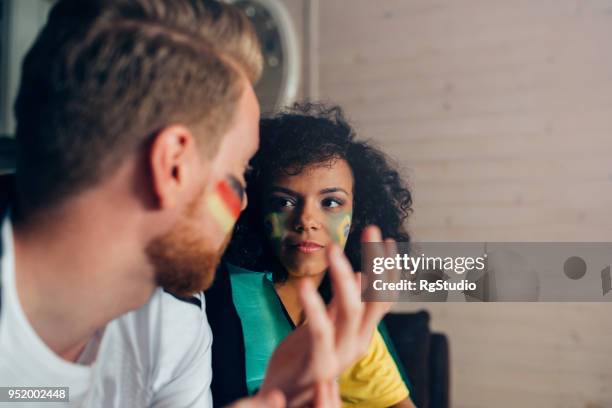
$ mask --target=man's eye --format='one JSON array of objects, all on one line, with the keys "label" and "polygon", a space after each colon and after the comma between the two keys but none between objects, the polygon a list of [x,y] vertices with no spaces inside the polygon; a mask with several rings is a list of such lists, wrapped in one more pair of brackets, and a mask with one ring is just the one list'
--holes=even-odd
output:
[{"label": "man's eye", "polygon": [[323,207],[330,208],[335,208],[339,207],[343,205],[343,202],[340,200],[332,198],[327,198],[322,201],[322,203]]},{"label": "man's eye", "polygon": [[246,193],[245,189],[243,185],[237,178],[232,175],[228,175],[227,180],[229,185],[241,202],[244,200]]}]

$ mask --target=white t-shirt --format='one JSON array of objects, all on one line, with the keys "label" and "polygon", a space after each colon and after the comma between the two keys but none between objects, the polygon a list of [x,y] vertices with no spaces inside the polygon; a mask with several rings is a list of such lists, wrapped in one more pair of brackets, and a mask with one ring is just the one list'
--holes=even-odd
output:
[{"label": "white t-shirt", "polygon": [[179,300],[158,289],[145,305],[110,322],[87,346],[81,356],[80,365],[62,359],[46,346],[31,327],[23,311],[16,292],[12,229],[9,217],[5,217],[2,227],[0,257],[1,292],[0,321],[0,386],[69,387],[70,403],[15,403],[20,407],[131,407],[212,407],[211,387],[211,354],[212,334],[206,318],[203,295],[201,297],[202,307]]}]

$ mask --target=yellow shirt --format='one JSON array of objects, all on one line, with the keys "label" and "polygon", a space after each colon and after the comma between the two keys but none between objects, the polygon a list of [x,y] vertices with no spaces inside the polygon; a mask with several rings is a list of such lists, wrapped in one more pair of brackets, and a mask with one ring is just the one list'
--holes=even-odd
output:
[{"label": "yellow shirt", "polygon": [[376,330],[369,347],[367,354],[341,375],[339,379],[339,388],[343,407],[376,408],[392,406],[408,397],[409,392],[393,359],[388,350],[380,333]]}]

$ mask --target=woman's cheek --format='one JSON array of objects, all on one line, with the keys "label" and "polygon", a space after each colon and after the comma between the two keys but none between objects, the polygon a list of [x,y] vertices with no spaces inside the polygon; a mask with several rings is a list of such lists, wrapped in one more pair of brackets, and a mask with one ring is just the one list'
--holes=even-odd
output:
[{"label": "woman's cheek", "polygon": [[329,229],[332,240],[343,248],[346,244],[350,230],[351,223],[352,219],[352,212],[341,212],[330,217],[329,224]]},{"label": "woman's cheek", "polygon": [[280,252],[282,241],[285,234],[286,230],[287,215],[282,213],[272,212],[267,214],[264,220],[265,228],[272,247],[277,254]]}]

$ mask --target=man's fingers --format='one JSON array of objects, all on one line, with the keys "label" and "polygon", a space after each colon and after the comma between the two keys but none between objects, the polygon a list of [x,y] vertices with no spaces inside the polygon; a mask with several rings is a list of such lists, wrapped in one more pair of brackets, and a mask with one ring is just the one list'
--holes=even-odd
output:
[{"label": "man's fingers", "polygon": [[380,278],[379,275],[373,273],[375,259],[381,259],[387,256],[385,248],[382,244],[382,237],[380,229],[378,227],[370,225],[370,226],[365,227],[361,235],[362,263],[362,271],[364,274],[361,285],[361,292],[364,297],[368,299],[375,299],[378,294],[373,288],[373,283],[375,280]]},{"label": "man's fingers", "polygon": [[[386,238],[382,244],[386,258],[396,258],[398,254],[397,243],[392,239]],[[397,263],[394,262],[394,268],[386,269],[383,276],[384,282],[399,282],[401,279],[401,271],[398,267]],[[392,303],[396,301],[398,296],[396,291],[388,291],[380,292],[377,293],[381,296],[375,296],[372,300],[388,302]]]},{"label": "man's fingers", "polygon": [[371,225],[364,227],[361,236],[362,260],[362,272],[366,271],[366,277],[371,277],[375,258],[383,258],[387,256],[385,248],[381,243],[383,242],[381,231],[378,227]]},{"label": "man's fingers", "polygon": [[[328,313],[328,315],[333,324],[335,324],[337,319],[338,309],[337,304],[338,302],[336,297],[333,297],[327,307]],[[357,288],[362,288],[361,283],[362,277],[360,272],[356,272],[354,273],[355,283]]]},{"label": "man's fingers", "polygon": [[273,408],[285,408],[286,404],[285,398],[281,391],[273,390],[268,392],[262,396],[262,401],[266,407]]},{"label": "man's fingers", "polygon": [[286,403],[284,395],[280,391],[276,390],[269,390],[271,391],[261,392],[254,396],[249,398],[244,398],[236,402],[227,408],[286,408]]},{"label": "man's fingers", "polygon": [[387,282],[395,282],[399,281],[400,273],[399,269],[385,270],[382,275],[375,275],[373,272],[373,260],[376,258],[395,258],[397,254],[397,246],[394,240],[390,239],[382,240],[382,236],[380,231],[377,227],[371,226],[367,226],[362,234],[362,246],[364,253],[364,262],[363,269],[366,275],[362,277],[362,287],[365,299],[367,299],[364,305],[364,311],[360,333],[361,339],[371,339],[373,333],[380,321],[393,305],[393,301],[389,301],[389,293],[384,293],[375,291],[372,284],[374,279],[383,279]]},{"label": "man's fingers", "polygon": [[363,230],[361,238],[362,242],[382,242],[382,234],[379,227],[378,227],[374,225],[367,225]]},{"label": "man's fingers", "polygon": [[[371,338],[374,331],[382,319],[389,311],[393,305],[396,297],[390,298],[391,294],[387,293],[381,293],[377,294],[373,292],[370,284],[366,283],[368,287],[365,292],[367,296],[368,302],[366,302],[362,321],[361,334],[362,338]],[[376,245],[372,245],[372,251],[380,255],[381,251],[386,258],[395,258],[397,254],[397,243],[392,239],[386,239],[381,243]],[[399,269],[395,268],[393,269],[386,269],[383,276],[386,282],[399,282],[401,274]],[[370,268],[367,273],[370,277],[375,276]],[[385,297],[379,300],[380,295]],[[374,233],[369,237],[375,237]]]},{"label": "man's fingers", "polygon": [[319,383],[321,382],[315,384],[315,392],[314,407],[319,408],[340,408],[340,399],[337,382],[333,380],[325,383]]},{"label": "man's fingers", "polygon": [[327,310],[323,301],[310,281],[306,280],[301,280],[299,288],[299,298],[305,314],[307,321],[306,327],[310,333],[312,341],[311,345],[313,358],[311,362],[315,381],[325,381],[335,377],[337,368],[333,363],[335,350],[335,331],[334,326],[327,314]]},{"label": "man's fingers", "polygon": [[332,245],[328,250],[327,254],[330,267],[330,279],[333,286],[334,300],[337,304],[339,311],[348,309],[352,310],[360,308],[360,290],[356,287],[353,270],[348,260],[337,245]]},{"label": "man's fingers", "polygon": [[347,358],[342,358],[344,353],[350,353],[350,349],[346,344],[352,342],[358,334],[360,329],[363,312],[363,305],[361,302],[361,290],[356,284],[353,270],[348,260],[344,255],[338,246],[335,245],[328,249],[329,271],[334,293],[333,306],[334,321],[336,329],[335,344],[340,356],[341,364],[348,364]]}]

